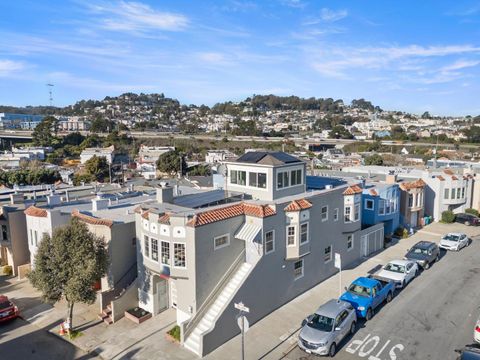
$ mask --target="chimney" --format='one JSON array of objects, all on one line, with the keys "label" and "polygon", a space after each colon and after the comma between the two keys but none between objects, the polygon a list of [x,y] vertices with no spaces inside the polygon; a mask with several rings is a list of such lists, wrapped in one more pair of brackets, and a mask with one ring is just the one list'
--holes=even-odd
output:
[{"label": "chimney", "polygon": [[173,203],[173,198],[174,196],[173,191],[173,187],[168,185],[168,183],[164,182],[163,181],[158,189],[157,187],[156,194],[156,198],[157,202],[162,203]]},{"label": "chimney", "polygon": [[109,199],[108,199],[95,198],[91,200],[92,202],[92,211],[95,212],[101,210],[107,209],[109,204]]},{"label": "chimney", "polygon": [[24,195],[22,194],[10,194],[10,204],[20,204],[24,203]]},{"label": "chimney", "polygon": [[388,184],[395,184],[397,181],[397,175],[395,174],[388,174],[387,176],[386,174],[386,178],[385,182]]}]

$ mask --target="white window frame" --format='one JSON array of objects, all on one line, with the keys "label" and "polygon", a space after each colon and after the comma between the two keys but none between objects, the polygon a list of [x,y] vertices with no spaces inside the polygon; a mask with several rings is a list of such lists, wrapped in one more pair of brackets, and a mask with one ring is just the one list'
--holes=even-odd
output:
[{"label": "white window frame", "polygon": [[[173,268],[184,269],[188,268],[187,267],[186,250],[186,243],[180,242],[173,242]],[[184,249],[184,260],[185,266],[181,266],[175,265],[175,258],[176,254],[175,253],[175,246],[176,244],[181,245],[183,245]]]},{"label": "white window frame", "polygon": [[[252,188],[259,189],[267,189],[267,173],[263,172],[257,172],[251,171],[253,172],[248,172],[248,186]],[[265,177],[265,186],[263,187],[259,186],[259,175],[264,175]],[[255,174],[256,185],[253,185],[250,181],[250,176],[253,174]]]},{"label": "white window frame", "polygon": [[[214,237],[214,250],[218,250],[222,248],[226,247],[230,245],[230,234],[228,233]],[[217,246],[216,241],[217,243],[217,239],[223,238],[226,237],[227,239],[226,243],[222,244]]]},{"label": "white window frame", "polygon": [[[344,222],[347,223],[351,223],[352,221],[352,206],[350,205],[348,205],[344,207]],[[347,209],[349,210],[348,219],[347,221]]]},{"label": "white window frame", "polygon": [[[171,265],[171,253],[170,248],[171,250],[170,242],[161,240],[160,243],[160,260],[159,260],[161,264],[169,266]],[[168,262],[164,262],[163,259],[163,253],[164,255],[163,248],[163,244],[167,244],[168,246]]]},{"label": "white window frame", "polygon": [[[350,251],[354,249],[354,234],[348,234],[347,237],[347,251]],[[351,247],[349,247],[349,244],[351,240]]]},{"label": "white window frame", "polygon": [[[290,187],[295,186],[302,185],[303,183],[303,173],[302,169],[297,169],[295,170],[291,170],[290,173]],[[293,178],[295,178],[296,183],[293,183]]]},{"label": "white window frame", "polygon": [[[328,221],[328,205],[326,205],[321,207],[321,221],[323,222]],[[323,210],[326,209],[326,210],[324,213]],[[325,214],[325,218],[324,216]]]},{"label": "white window frame", "polygon": [[[153,261],[159,262],[159,248],[158,239],[154,238],[151,237],[150,240],[151,259]],[[154,241],[156,241],[156,260],[154,257]]]},{"label": "white window frame", "polygon": [[385,201],[384,199],[380,199],[378,203],[379,207],[378,215],[384,215],[386,214]]},{"label": "white window frame", "polygon": [[448,200],[450,197],[450,188],[445,188],[444,191],[444,199]]},{"label": "white window frame", "polygon": [[[332,245],[328,245],[328,246],[324,248],[324,263],[326,264],[332,261],[333,257],[333,247]],[[327,248],[330,248],[330,253],[329,258],[327,261],[325,251]]]},{"label": "white window frame", "polygon": [[[365,209],[368,210],[374,210],[374,200],[372,199],[365,199]],[[368,206],[369,203],[371,203],[371,207]]]},{"label": "white window frame", "polygon": [[[304,275],[304,259],[299,259],[299,260],[294,262],[293,265],[293,267],[294,279],[297,280],[303,277]],[[295,266],[297,263],[301,263],[301,274],[297,275],[296,272]]]},{"label": "white window frame", "polygon": [[[277,172],[276,183],[276,189],[279,190],[280,190],[291,187],[290,186],[290,170],[287,170],[283,171],[279,171]],[[279,186],[279,182],[278,179],[280,175],[282,178],[282,186]],[[287,184],[285,184],[285,173],[287,176]]]},{"label": "white window frame", "polygon": [[143,246],[144,252],[143,252],[145,257],[150,258],[150,240],[149,236],[145,235],[143,237]]},{"label": "white window frame", "polygon": [[[299,227],[300,231],[300,245],[301,245],[305,244],[309,242],[309,223],[307,222],[303,222],[305,223],[301,223]],[[302,241],[302,226],[303,226],[306,225],[306,240],[304,241]]]},{"label": "white window frame", "polygon": [[[264,253],[267,254],[273,253],[275,250],[275,230],[272,230],[265,232],[264,237]],[[272,249],[269,251],[267,251],[267,238],[266,240],[267,234],[271,234],[270,233],[272,234],[272,239],[271,241],[272,245]]]},{"label": "white window frame", "polygon": [[[290,225],[286,227],[286,239],[287,247],[292,247],[296,246],[296,226],[292,225]],[[289,235],[289,229],[292,228],[293,230],[293,235]],[[293,243],[291,244],[289,244],[289,238],[292,237],[293,237]]]},{"label": "white window frame", "polygon": [[360,220],[360,205],[361,204],[357,203],[355,204],[354,205],[354,222],[356,222]]},{"label": "white window frame", "polygon": [[339,208],[335,208],[333,214],[333,219],[334,221],[338,221],[339,217]]}]

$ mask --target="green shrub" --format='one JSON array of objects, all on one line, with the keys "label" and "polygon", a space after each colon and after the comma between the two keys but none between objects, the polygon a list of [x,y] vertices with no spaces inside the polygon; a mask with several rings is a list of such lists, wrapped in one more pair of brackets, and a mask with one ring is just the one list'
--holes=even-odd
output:
[{"label": "green shrub", "polygon": [[465,209],[465,213],[471,214],[478,217],[479,215],[479,211],[475,209],[471,208],[467,208],[469,209]]},{"label": "green shrub", "polygon": [[408,238],[409,234],[409,232],[405,227],[402,232],[402,238]]},{"label": "green shrub", "polygon": [[444,223],[453,223],[455,220],[455,214],[450,210],[445,210],[447,211],[443,211],[441,217],[441,221]]},{"label": "green shrub", "polygon": [[395,235],[399,237],[403,237],[404,232],[405,228],[404,230],[403,226],[399,226],[399,228],[398,226],[394,232]]},{"label": "green shrub", "polygon": [[177,325],[175,326],[167,332],[169,335],[173,337],[176,341],[180,342],[180,327]]}]

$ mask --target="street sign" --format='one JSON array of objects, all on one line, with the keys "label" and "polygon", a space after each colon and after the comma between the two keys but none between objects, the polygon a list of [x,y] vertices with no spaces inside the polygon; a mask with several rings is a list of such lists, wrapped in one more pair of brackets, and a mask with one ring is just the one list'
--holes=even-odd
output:
[{"label": "street sign", "polygon": [[335,260],[334,264],[335,268],[340,269],[341,269],[341,255],[339,253],[335,253]]},{"label": "street sign", "polygon": [[237,323],[241,331],[243,331],[243,333],[246,333],[249,329],[249,324],[248,319],[244,316],[242,315],[237,318]]},{"label": "street sign", "polygon": [[249,308],[245,306],[242,302],[238,303],[234,303],[234,307],[239,310],[246,313],[249,313]]}]

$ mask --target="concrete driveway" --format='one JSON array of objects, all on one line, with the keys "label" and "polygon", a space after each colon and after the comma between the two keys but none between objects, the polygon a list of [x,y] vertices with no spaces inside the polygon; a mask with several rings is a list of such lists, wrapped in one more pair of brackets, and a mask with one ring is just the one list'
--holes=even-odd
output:
[{"label": "concrete driveway", "polygon": [[[446,253],[439,262],[423,273],[396,297],[392,303],[379,310],[371,322],[357,332],[353,339],[348,339],[338,351],[336,358],[343,359],[369,358],[370,355],[375,355],[388,342],[381,357],[370,357],[370,360],[399,359],[451,359],[453,348],[472,342],[473,324],[479,314],[480,296],[480,264],[477,257],[480,252],[480,240],[475,239],[472,245],[458,253]],[[339,278],[338,273],[272,313],[251,327],[246,336],[246,359],[306,359],[311,357],[296,347],[298,331],[304,318],[316,310],[319,305],[339,295]],[[356,267],[342,272],[342,288],[359,276],[363,276],[391,260],[403,257],[407,249],[420,240],[425,240],[439,242],[442,234],[449,232],[465,232],[468,236],[480,238],[480,228],[469,227],[459,224],[447,224],[433,223],[407,239],[403,239],[385,250],[367,259]],[[240,337],[237,336],[207,356],[206,359],[239,359],[241,346]],[[352,342],[363,340],[368,336],[379,336],[379,345],[368,355],[366,351],[350,353],[346,351]],[[403,345],[403,351],[396,347],[392,354],[398,357],[389,357],[391,349],[398,344]]]}]

